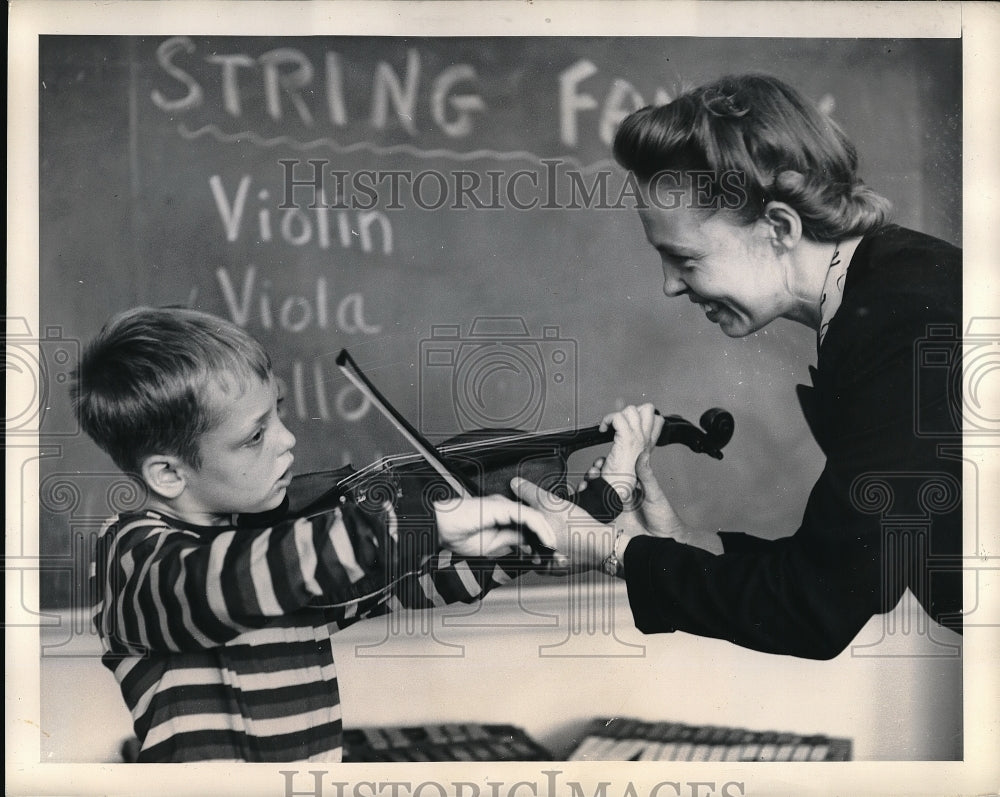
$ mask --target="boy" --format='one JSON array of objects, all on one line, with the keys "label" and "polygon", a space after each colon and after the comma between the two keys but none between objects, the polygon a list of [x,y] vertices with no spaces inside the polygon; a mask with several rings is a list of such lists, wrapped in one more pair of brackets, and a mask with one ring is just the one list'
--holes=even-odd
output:
[{"label": "boy", "polygon": [[148,497],[142,510],[112,517],[101,532],[95,570],[98,599],[93,617],[105,649],[102,661],[114,673],[133,718],[141,762],[225,760],[262,761],[341,760],[341,716],[330,634],[358,620],[391,610],[472,601],[512,578],[524,560],[516,551],[495,562],[480,559],[522,544],[518,521],[548,544],[552,532],[536,512],[497,496],[438,504],[433,517],[443,549],[409,572],[399,571],[393,553],[397,520],[390,506],[375,515],[346,500],[336,509],[269,524],[264,519],[283,504],[291,477],[295,439],[279,418],[277,389],[269,358],[257,342],[232,323],[193,310],[137,308],[116,316],[84,351],[74,384],[74,404],[81,426],[118,464],[144,484]]}]

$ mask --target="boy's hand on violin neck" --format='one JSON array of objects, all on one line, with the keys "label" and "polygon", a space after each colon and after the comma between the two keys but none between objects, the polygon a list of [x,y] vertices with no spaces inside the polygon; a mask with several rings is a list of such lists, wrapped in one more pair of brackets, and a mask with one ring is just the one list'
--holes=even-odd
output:
[{"label": "boy's hand on violin neck", "polygon": [[535,534],[543,545],[553,549],[557,547],[556,536],[544,515],[540,512],[499,495],[494,495],[480,498],[472,497],[450,499],[434,503],[440,545],[462,556],[475,557],[492,557],[504,553],[517,546],[530,542],[520,530],[521,525]]},{"label": "boy's hand on violin neck", "polygon": [[611,552],[616,532],[616,526],[603,524],[574,504],[549,492],[528,480],[517,477],[511,480],[511,488],[516,496],[526,504],[524,509],[539,513],[545,520],[553,532],[558,561],[564,561],[572,572],[600,567]]}]

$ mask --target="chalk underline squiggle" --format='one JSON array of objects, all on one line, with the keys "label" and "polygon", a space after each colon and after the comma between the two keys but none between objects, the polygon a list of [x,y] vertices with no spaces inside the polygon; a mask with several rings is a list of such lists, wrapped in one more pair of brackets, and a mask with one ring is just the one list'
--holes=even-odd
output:
[{"label": "chalk underline squiggle", "polygon": [[344,145],[329,137],[303,141],[284,135],[268,138],[249,130],[236,133],[226,133],[213,123],[193,130],[189,129],[183,122],[177,128],[180,136],[188,141],[207,136],[223,143],[240,143],[246,141],[261,147],[287,146],[300,151],[322,148],[329,148],[341,154],[350,154],[361,151],[366,151],[376,155],[392,155],[403,154],[426,159],[441,158],[459,161],[487,160],[506,161],[528,161],[542,165],[544,161],[556,161],[576,167],[579,171],[587,173],[609,168],[618,168],[614,161],[606,159],[589,164],[585,164],[573,156],[561,156],[548,158],[526,151],[501,151],[482,149],[469,152],[459,152],[446,149],[421,149],[409,144],[401,144],[389,146],[380,146],[365,142]]}]

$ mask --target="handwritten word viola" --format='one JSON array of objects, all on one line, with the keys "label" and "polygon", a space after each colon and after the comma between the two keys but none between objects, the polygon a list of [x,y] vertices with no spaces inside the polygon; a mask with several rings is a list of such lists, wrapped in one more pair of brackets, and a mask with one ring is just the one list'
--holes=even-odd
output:
[{"label": "handwritten word viola", "polygon": [[254,317],[264,330],[279,329],[298,334],[308,329],[335,329],[347,334],[379,334],[382,325],[371,324],[365,317],[364,297],[361,293],[351,292],[335,300],[330,296],[327,280],[323,275],[315,279],[314,292],[309,296],[299,295],[275,296],[272,280],[264,278],[258,283],[256,266],[249,266],[245,271],[238,287],[228,269],[224,267],[217,269],[216,276],[230,319],[239,326],[246,327]]}]

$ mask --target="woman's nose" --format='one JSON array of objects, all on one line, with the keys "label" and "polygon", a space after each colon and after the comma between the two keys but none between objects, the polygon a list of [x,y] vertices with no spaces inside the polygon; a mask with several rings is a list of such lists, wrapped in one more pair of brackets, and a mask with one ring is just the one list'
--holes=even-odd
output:
[{"label": "woman's nose", "polygon": [[663,267],[664,282],[663,283],[663,291],[666,296],[672,298],[683,294],[688,288],[678,275],[677,270],[665,263]]}]

